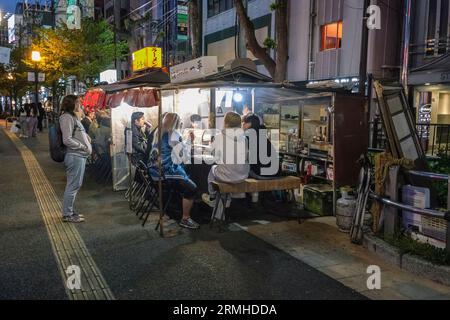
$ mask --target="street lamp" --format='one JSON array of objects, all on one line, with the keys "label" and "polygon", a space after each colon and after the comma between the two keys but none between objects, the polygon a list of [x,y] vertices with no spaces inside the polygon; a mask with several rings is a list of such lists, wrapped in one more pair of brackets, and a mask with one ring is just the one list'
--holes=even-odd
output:
[{"label": "street lamp", "polygon": [[38,110],[38,102],[39,98],[38,85],[38,67],[37,63],[41,61],[41,55],[39,51],[32,51],[31,59],[35,64],[35,96],[36,110]]},{"label": "street lamp", "polygon": [[14,86],[12,82],[14,79],[14,78],[11,72],[10,71],[7,75],[7,78],[10,82],[11,80],[11,84],[10,101],[10,109],[11,115],[13,112],[13,100],[14,90]]}]

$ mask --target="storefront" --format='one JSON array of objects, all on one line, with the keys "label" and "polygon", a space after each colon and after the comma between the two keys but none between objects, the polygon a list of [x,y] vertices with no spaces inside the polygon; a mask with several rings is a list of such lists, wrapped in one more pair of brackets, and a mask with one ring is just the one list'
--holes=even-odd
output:
[{"label": "storefront", "polygon": [[414,108],[416,112],[419,138],[421,139],[422,146],[428,155],[436,155],[443,152],[444,153],[450,154],[450,65],[450,55],[448,54],[434,60],[430,63],[412,70],[409,76],[409,85],[413,88]]},{"label": "storefront", "polygon": [[158,106],[160,98],[159,86],[169,82],[169,78],[167,74],[161,70],[157,70],[133,77],[117,83],[104,86],[99,86],[88,91],[83,100],[83,105],[87,110],[102,111],[111,119],[111,143],[110,150],[112,166],[113,189],[116,191],[128,189],[129,183],[129,177],[130,173],[125,140],[125,128],[131,128],[131,115],[135,112],[139,111],[144,113],[147,120],[151,122],[155,128],[158,124]]}]

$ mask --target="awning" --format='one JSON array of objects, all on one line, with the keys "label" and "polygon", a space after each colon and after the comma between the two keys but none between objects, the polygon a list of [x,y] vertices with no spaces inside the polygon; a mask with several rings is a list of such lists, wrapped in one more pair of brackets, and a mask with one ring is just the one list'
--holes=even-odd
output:
[{"label": "awning", "polygon": [[161,85],[166,84],[170,82],[170,78],[168,74],[162,70],[158,69],[141,74],[135,75],[121,81],[117,84],[125,84],[138,86],[141,85],[152,86],[157,87]]},{"label": "awning", "polygon": [[170,82],[169,74],[161,70],[154,70],[143,74],[137,75],[113,84],[105,85],[101,85],[90,89],[86,94],[83,100],[83,105],[86,110],[94,109],[99,110],[106,108],[114,108],[120,105],[122,100],[131,106],[142,107],[151,107],[158,104],[158,95],[154,88],[158,88],[162,85]]},{"label": "awning", "polygon": [[108,108],[114,108],[119,106],[120,105],[125,94],[125,92],[123,91],[117,91],[119,92],[111,93],[107,94],[106,104]]}]

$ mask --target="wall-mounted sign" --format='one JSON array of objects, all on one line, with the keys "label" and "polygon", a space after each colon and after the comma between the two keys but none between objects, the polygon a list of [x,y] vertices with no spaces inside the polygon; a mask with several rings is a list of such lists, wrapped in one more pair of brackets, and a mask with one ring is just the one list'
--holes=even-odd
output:
[{"label": "wall-mounted sign", "polygon": [[117,82],[117,71],[112,69],[111,70],[107,70],[101,73],[100,74],[100,82],[108,82],[108,84],[114,83]]},{"label": "wall-mounted sign", "polygon": [[444,81],[450,81],[450,72],[445,72],[441,74],[441,80]]},{"label": "wall-mounted sign", "polygon": [[159,47],[146,47],[133,53],[132,56],[133,71],[138,71],[150,68],[162,68],[162,49]]},{"label": "wall-mounted sign", "polygon": [[[28,81],[33,82],[35,82],[35,72],[28,72]],[[39,73],[38,76],[38,82],[44,82],[45,80],[45,74],[43,73]]]},{"label": "wall-mounted sign", "polygon": [[218,72],[218,63],[217,56],[205,56],[171,67],[170,70],[171,83],[178,83],[203,78]]},{"label": "wall-mounted sign", "polygon": [[8,20],[8,43],[12,43],[16,41],[17,40],[16,31],[16,21],[18,25],[19,22],[20,23],[19,19],[16,18],[19,16],[15,15],[12,15]]},{"label": "wall-mounted sign", "polygon": [[0,47],[0,64],[9,64],[10,60],[10,55],[11,49],[9,48],[4,47]]}]

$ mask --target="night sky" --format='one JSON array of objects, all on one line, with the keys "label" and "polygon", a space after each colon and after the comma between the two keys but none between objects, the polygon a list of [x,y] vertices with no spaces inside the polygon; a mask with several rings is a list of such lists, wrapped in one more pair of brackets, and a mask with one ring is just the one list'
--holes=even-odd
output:
[{"label": "night sky", "polygon": [[6,11],[12,13],[14,13],[17,1],[13,0],[0,0],[0,9],[2,12]]}]

